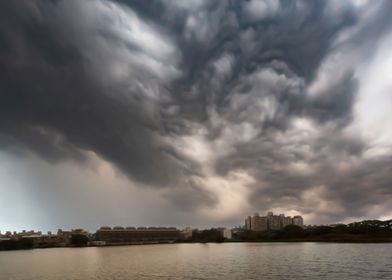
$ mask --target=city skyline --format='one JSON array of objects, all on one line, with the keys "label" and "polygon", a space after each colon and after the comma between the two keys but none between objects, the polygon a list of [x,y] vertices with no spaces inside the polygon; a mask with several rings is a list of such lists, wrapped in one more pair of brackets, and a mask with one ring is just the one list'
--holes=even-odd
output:
[{"label": "city skyline", "polygon": [[392,218],[392,114],[392,1],[349,0],[345,1],[195,0],[184,1],[166,0],[65,0],[53,1],[31,0],[27,1],[1,1],[0,11],[0,230],[56,230],[60,228],[83,228],[92,230],[104,225],[164,226],[208,228],[215,226],[230,227],[243,224],[243,218],[252,213],[272,211],[290,216],[302,216],[307,224],[327,224],[370,219],[388,220]]}]

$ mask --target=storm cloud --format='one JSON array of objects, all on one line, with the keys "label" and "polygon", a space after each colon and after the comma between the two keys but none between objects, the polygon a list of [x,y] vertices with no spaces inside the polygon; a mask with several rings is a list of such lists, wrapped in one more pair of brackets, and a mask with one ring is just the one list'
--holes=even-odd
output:
[{"label": "storm cloud", "polygon": [[[304,215],[306,223],[328,223],[364,218],[379,218],[392,216],[392,131],[388,121],[392,111],[392,85],[389,75],[392,71],[392,3],[388,1],[277,1],[261,0],[239,1],[198,0],[186,1],[158,0],[154,1],[70,0],[45,1],[34,0],[0,3],[0,136],[1,166],[13,166],[0,174],[2,199],[15,197],[15,191],[6,182],[17,181],[23,193],[36,193],[25,200],[26,212],[33,211],[41,202],[53,199],[63,206],[54,212],[55,206],[44,203],[44,209],[54,213],[42,227],[52,227],[56,219],[72,220],[73,210],[66,214],[71,193],[80,192],[83,198],[96,191],[92,204],[81,199],[72,201],[70,205],[84,213],[74,224],[92,227],[122,221],[183,225],[233,225],[241,223],[243,216],[258,211],[272,210]],[[94,216],[93,203],[105,203],[100,219]],[[113,213],[135,211],[140,216],[122,215],[117,221]],[[5,174],[19,169],[26,170],[13,178]],[[123,198],[132,195],[133,206],[127,205]],[[112,188],[92,187],[101,184],[112,185]],[[8,217],[0,226],[13,224]],[[80,188],[70,187],[81,181]],[[161,213],[153,218],[154,210]]]}]

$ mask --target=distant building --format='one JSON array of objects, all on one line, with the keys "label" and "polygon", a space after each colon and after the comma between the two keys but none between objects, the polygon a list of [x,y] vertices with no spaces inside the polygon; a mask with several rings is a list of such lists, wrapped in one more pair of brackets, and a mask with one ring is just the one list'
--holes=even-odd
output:
[{"label": "distant building", "polygon": [[83,229],[72,229],[71,231],[71,235],[72,234],[88,235],[89,234],[88,231],[87,231]]},{"label": "distant building", "polygon": [[245,220],[245,230],[250,230],[252,229],[251,222],[252,224],[252,220],[251,216],[248,216]]},{"label": "distant building", "polygon": [[268,221],[266,217],[260,217],[258,213],[254,213],[256,214],[252,217],[251,230],[256,231],[263,231],[268,229]]},{"label": "distant building", "polygon": [[189,227],[186,228],[181,231],[181,234],[182,238],[186,240],[187,239],[188,239],[192,238],[193,234],[193,229],[192,229]]},{"label": "distant building", "polygon": [[302,227],[304,226],[303,222],[303,218],[300,216],[294,216],[293,219],[293,225],[296,225]]},{"label": "distant building", "polygon": [[25,239],[32,240],[33,246],[33,247],[40,248],[60,247],[64,247],[67,245],[66,241],[62,236],[54,235],[48,235],[37,234],[33,235],[29,235],[21,236],[20,239]]},{"label": "distant building", "polygon": [[223,232],[223,237],[226,239],[232,239],[232,230],[230,229],[223,229],[222,234]]},{"label": "distant building", "polygon": [[269,212],[267,217],[268,223],[268,229],[271,230],[280,230],[282,228],[281,223],[282,217],[280,216],[273,215],[273,213],[271,212]]},{"label": "distant building", "polygon": [[285,217],[283,216],[281,220],[282,224],[282,228],[286,227],[286,226],[294,224],[293,223],[292,218],[289,216]]},{"label": "distant building", "polygon": [[248,230],[256,231],[275,230],[279,230],[289,225],[297,225],[303,227],[303,218],[300,216],[291,217],[289,216],[286,217],[284,214],[276,215],[275,216],[273,212],[269,211],[266,216],[261,216],[256,212],[253,217],[249,216],[245,219],[245,229]]},{"label": "distant building", "polygon": [[72,235],[72,231],[63,231],[62,229],[58,229],[57,234],[57,236],[62,237],[64,240],[65,244],[69,245]]},{"label": "distant building", "polygon": [[260,230],[260,226],[261,222],[259,213],[255,213],[251,220],[251,230],[258,231]]},{"label": "distant building", "polygon": [[143,243],[168,242],[172,242],[176,240],[180,239],[181,235],[180,231],[176,228],[152,227],[148,228],[144,227],[134,228],[129,227],[127,228],[119,227],[115,227],[111,229],[107,227],[102,227],[96,232],[95,237],[97,241],[104,241],[108,244],[124,244],[139,243]]}]

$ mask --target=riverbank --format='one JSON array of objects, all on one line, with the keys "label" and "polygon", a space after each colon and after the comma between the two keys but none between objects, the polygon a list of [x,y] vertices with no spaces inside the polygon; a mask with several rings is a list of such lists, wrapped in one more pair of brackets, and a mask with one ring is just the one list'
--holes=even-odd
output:
[{"label": "riverbank", "polygon": [[164,242],[133,242],[115,243],[102,245],[96,246],[98,245],[74,246],[76,245],[62,246],[47,246],[37,247],[22,245],[16,245],[5,247],[0,247],[0,251],[28,250],[37,249],[44,249],[67,248],[79,248],[102,247],[119,247],[139,245],[180,244],[211,244],[234,243],[341,243],[350,244],[348,243],[357,244],[371,244],[392,243],[392,238],[376,239],[364,238],[366,239],[346,239],[348,238],[340,239],[321,239],[314,238],[310,239],[286,239],[264,240],[263,239],[246,241],[247,240],[237,240],[211,241],[204,242],[202,241],[186,241]]}]

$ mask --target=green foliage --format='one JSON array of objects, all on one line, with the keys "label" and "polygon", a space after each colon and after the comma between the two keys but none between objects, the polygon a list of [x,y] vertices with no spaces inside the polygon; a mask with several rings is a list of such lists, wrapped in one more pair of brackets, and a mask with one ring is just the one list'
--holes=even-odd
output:
[{"label": "green foliage", "polygon": [[73,234],[71,237],[70,244],[76,246],[87,246],[88,241],[88,237],[86,235],[82,234]]},{"label": "green foliage", "polygon": [[366,220],[368,221],[357,222],[346,225],[342,224],[331,226],[315,226],[303,228],[294,225],[290,225],[278,231],[266,231],[258,232],[245,230],[234,235],[234,238],[239,241],[322,241],[345,242],[392,242],[392,220],[385,221],[371,220]]},{"label": "green foliage", "polygon": [[302,238],[308,235],[308,233],[302,228],[298,226],[294,225],[290,225],[285,227],[284,228],[276,233],[275,238],[280,239]]},{"label": "green foliage", "polygon": [[187,241],[196,242],[200,242],[204,243],[209,242],[215,242],[219,243],[224,241],[224,239],[221,231],[216,229],[211,229],[207,230],[203,230],[199,231],[199,230],[193,232],[191,239]]},{"label": "green foliage", "polygon": [[32,249],[34,244],[32,239],[28,239],[22,238],[23,239],[13,240],[8,240],[0,241],[0,250],[11,250],[28,249]]}]

